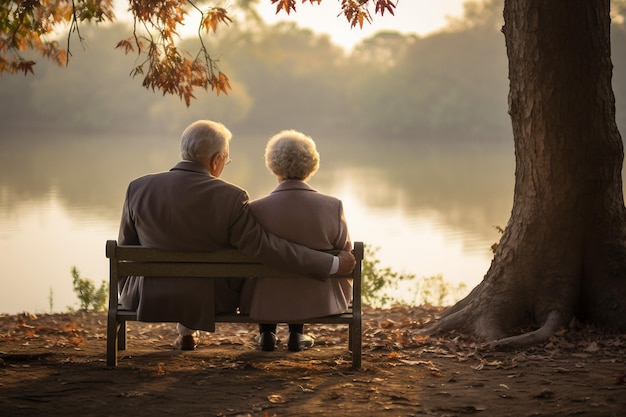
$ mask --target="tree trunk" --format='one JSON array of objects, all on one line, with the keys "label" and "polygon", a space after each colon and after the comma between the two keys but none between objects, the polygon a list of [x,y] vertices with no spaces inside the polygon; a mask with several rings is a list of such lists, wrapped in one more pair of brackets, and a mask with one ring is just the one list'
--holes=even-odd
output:
[{"label": "tree trunk", "polygon": [[[505,0],[503,29],[509,62],[509,113],[512,120],[516,158],[515,186],[512,213],[485,279],[466,298],[443,313],[439,321],[425,331],[457,329],[470,332],[497,345],[516,346],[540,342],[574,318],[626,331],[626,223],[621,174],[623,158],[623,145],[615,121],[615,106],[611,80],[609,0]],[[519,329],[540,328],[520,335]]]}]

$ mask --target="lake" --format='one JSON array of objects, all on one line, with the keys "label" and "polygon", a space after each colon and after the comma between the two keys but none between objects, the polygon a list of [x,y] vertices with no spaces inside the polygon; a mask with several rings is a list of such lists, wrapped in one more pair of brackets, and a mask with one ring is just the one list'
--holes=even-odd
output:
[{"label": "lake", "polygon": [[[511,211],[514,179],[513,144],[505,149],[467,144],[446,151],[420,141],[392,141],[370,144],[339,138],[316,139],[321,156],[321,168],[309,183],[319,191],[339,197],[343,201],[352,240],[360,240],[374,250],[381,267],[420,278],[440,275],[453,287],[464,282],[467,288],[445,302],[451,303],[468,292],[481,281],[488,269],[492,258],[490,246],[501,237],[495,226],[505,227]],[[110,137],[102,134],[64,134],[24,132],[0,140],[0,262],[3,274],[0,283],[0,313],[16,314],[20,312],[43,313],[64,311],[80,306],[72,288],[71,267],[76,266],[82,276],[99,284],[108,278],[108,264],[104,251],[106,239],[116,239],[120,213],[128,181],[144,174],[167,170],[179,160],[179,137],[161,138]],[[276,179],[264,166],[263,154],[266,138],[235,138],[231,144],[232,163],[223,171],[222,178],[244,187],[254,199],[273,191]],[[409,303],[420,303],[414,281],[408,287],[397,290],[395,295]]]}]

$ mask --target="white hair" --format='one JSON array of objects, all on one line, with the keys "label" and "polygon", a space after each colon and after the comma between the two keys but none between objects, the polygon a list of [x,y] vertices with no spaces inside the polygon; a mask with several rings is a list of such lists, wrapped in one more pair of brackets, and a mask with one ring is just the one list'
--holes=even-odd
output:
[{"label": "white hair", "polygon": [[188,160],[202,163],[210,161],[215,154],[226,151],[226,147],[232,138],[232,134],[228,128],[221,123],[208,120],[199,120],[189,125],[183,132],[181,139],[181,156],[183,160]]},{"label": "white hair", "polygon": [[269,139],[265,151],[265,160],[267,168],[276,175],[286,179],[295,179],[304,181],[311,177],[319,168],[320,157],[317,151],[315,143],[312,138],[300,132],[293,130],[283,130]]}]

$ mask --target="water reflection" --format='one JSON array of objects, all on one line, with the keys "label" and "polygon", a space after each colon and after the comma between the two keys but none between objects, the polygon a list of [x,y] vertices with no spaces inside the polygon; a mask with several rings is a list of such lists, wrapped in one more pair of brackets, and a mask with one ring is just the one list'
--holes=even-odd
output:
[{"label": "water reflection", "polygon": [[[97,283],[107,278],[107,263],[104,257],[104,242],[117,227],[117,223],[89,217],[84,210],[69,210],[53,191],[45,201],[16,203],[14,207],[14,215],[8,219],[3,216],[0,222],[0,249],[2,256],[3,279],[0,283],[0,313],[65,311],[70,306],[77,307],[76,297],[72,291],[70,269],[75,264],[83,276],[91,278]],[[2,206],[4,214],[4,200]]]},{"label": "water reflection", "polygon": [[[50,310],[59,311],[78,304],[71,287],[70,269],[74,264],[84,277],[89,277],[97,283],[107,278],[107,261],[104,255],[105,239],[116,238],[119,216],[126,186],[131,179],[146,173],[169,169],[178,159],[178,139],[144,138],[137,139],[82,136],[48,135],[40,140],[36,136],[24,134],[0,143],[0,247],[3,278],[0,282],[0,313],[14,313],[22,311],[45,312]],[[441,274],[450,282],[466,282],[469,290],[480,281],[488,268],[491,257],[489,246],[500,237],[493,225],[505,226],[511,206],[513,183],[513,155],[508,153],[473,151],[445,153],[397,143],[386,143],[383,150],[376,146],[358,146],[342,141],[317,139],[322,157],[321,169],[309,182],[320,191],[338,196],[343,200],[352,238],[380,248],[378,255],[384,266],[422,276]],[[263,149],[266,139],[236,138],[231,145],[232,163],[223,174],[223,178],[245,187],[253,198],[263,196],[275,187],[275,179],[263,166]]]}]

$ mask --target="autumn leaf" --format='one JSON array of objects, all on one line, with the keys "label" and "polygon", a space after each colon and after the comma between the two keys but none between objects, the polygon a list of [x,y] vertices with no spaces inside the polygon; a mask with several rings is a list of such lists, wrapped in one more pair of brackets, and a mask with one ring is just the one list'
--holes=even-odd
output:
[{"label": "autumn leaf", "polygon": [[129,40],[126,39],[124,40],[119,41],[115,47],[115,49],[119,48],[124,50],[125,54],[127,54],[130,52],[134,52],[134,48],[132,44]]},{"label": "autumn leaf", "polygon": [[216,33],[218,23],[223,23],[227,25],[232,22],[225,9],[223,8],[212,8],[207,14],[201,22],[201,26],[207,33],[211,30]]},{"label": "autumn leaf", "polygon": [[271,403],[275,404],[279,404],[286,403],[287,402],[285,398],[279,394],[273,394],[268,396],[268,401]]},{"label": "autumn leaf", "polygon": [[272,0],[272,4],[276,4],[276,14],[277,14],[282,10],[284,10],[288,15],[292,11],[296,12],[295,2],[296,4],[295,0]]},{"label": "autumn leaf", "polygon": [[77,337],[72,337],[68,339],[68,342],[76,347],[84,344],[84,339]]},{"label": "autumn leaf", "polygon": [[26,75],[30,72],[32,74],[34,74],[33,67],[36,63],[33,61],[21,61],[17,66],[17,70],[23,72],[25,76]]},{"label": "autumn leaf", "polygon": [[76,330],[79,328],[77,323],[75,322],[70,322],[64,326],[64,330],[68,331],[72,330]]},{"label": "autumn leaf", "polygon": [[163,362],[159,362],[157,365],[156,375],[158,376],[162,376],[166,374],[165,364]]},{"label": "autumn leaf", "polygon": [[215,90],[218,96],[219,96],[222,91],[224,94],[228,95],[228,89],[231,89],[228,78],[225,74],[220,71],[218,76],[213,75],[210,80],[210,83],[212,87],[212,90]]},{"label": "autumn leaf", "polygon": [[377,0],[375,8],[375,12],[378,13],[382,16],[384,16],[385,10],[389,12],[392,15],[394,15],[394,10],[396,6],[392,0]]}]

